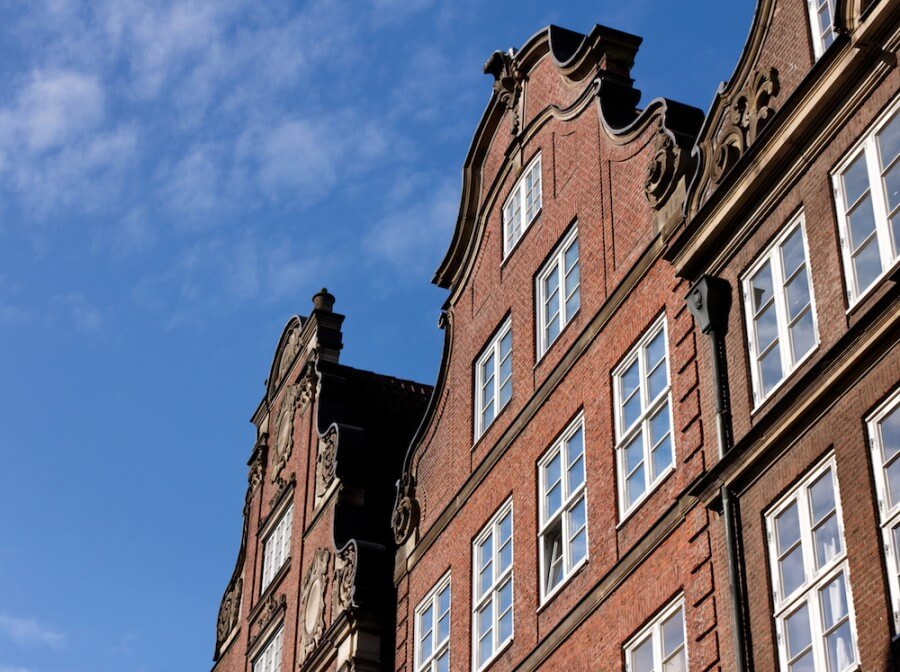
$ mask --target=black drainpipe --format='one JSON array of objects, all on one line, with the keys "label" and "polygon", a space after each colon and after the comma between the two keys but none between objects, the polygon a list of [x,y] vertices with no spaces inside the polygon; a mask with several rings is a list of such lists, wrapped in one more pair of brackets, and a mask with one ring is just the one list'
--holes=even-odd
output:
[{"label": "black drainpipe", "polygon": [[[716,419],[717,441],[720,458],[726,455],[733,447],[733,438],[728,383],[725,338],[731,302],[731,287],[727,281],[712,276],[704,275],[694,285],[686,298],[690,310],[702,333],[707,334],[711,352],[711,369],[716,398]],[[723,484],[720,489],[720,497],[724,527],[732,610],[732,624],[734,643],[736,671],[741,672],[750,671],[746,610],[745,585],[742,569],[741,525],[738,501],[727,484]]]}]

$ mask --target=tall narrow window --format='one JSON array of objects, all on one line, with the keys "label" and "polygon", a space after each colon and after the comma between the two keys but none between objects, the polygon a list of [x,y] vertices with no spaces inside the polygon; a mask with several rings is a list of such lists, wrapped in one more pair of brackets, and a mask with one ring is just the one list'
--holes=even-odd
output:
[{"label": "tall narrow window", "polygon": [[753,265],[743,280],[743,287],[755,404],[759,405],[815,348],[817,341],[817,328],[809,266],[804,220],[802,214],[794,219]]},{"label": "tall narrow window", "polygon": [[252,666],[253,672],[280,672],[282,663],[283,647],[283,626],[281,626],[275,634],[267,643],[262,651],[254,660]]},{"label": "tall narrow window", "polygon": [[583,417],[578,417],[539,461],[540,517],[539,537],[541,577],[541,596],[544,601],[587,559],[587,520],[585,486],[584,432]]},{"label": "tall narrow window", "polygon": [[626,672],[687,672],[687,653],[684,617],[684,605],[683,598],[678,598],[664,609],[639,633],[625,646]]},{"label": "tall narrow window", "polygon": [[835,37],[834,21],[835,9],[835,0],[807,0],[809,11],[813,44],[816,60],[820,57],[834,41]]},{"label": "tall narrow window", "polygon": [[293,503],[283,513],[274,528],[265,539],[263,543],[263,566],[261,592],[264,591],[284,564],[289,559],[292,525]]},{"label": "tall narrow window", "polygon": [[475,439],[477,440],[491,424],[498,413],[509,402],[512,392],[512,367],[511,350],[512,346],[511,317],[507,319],[476,361],[475,370]]},{"label": "tall narrow window", "polygon": [[538,275],[536,281],[538,356],[542,356],[567,324],[577,312],[580,306],[580,281],[578,232],[575,225],[556,249],[547,263]]},{"label": "tall narrow window", "polygon": [[674,466],[666,326],[664,314],[645,333],[613,373],[613,386],[615,398],[616,447],[618,467],[620,513],[623,517],[634,509]]},{"label": "tall narrow window", "polygon": [[878,496],[881,527],[883,535],[895,628],[900,630],[900,390],[898,390],[868,418],[867,422]]},{"label": "tall narrow window", "polygon": [[897,163],[900,152],[900,116],[897,112],[899,98],[869,132],[858,148],[841,164],[833,177],[841,235],[842,248],[850,302],[854,304],[868,290],[893,266],[900,255],[900,170]]},{"label": "tall narrow window", "polygon": [[857,666],[857,658],[848,567],[834,462],[832,457],[808,475],[766,515],[775,609],[774,615],[782,670],[808,670],[812,672],[841,672]]},{"label": "tall narrow window", "polygon": [[450,575],[448,572],[421,602],[416,610],[415,630],[416,634],[415,647],[416,672],[450,672],[450,608],[451,598]]},{"label": "tall narrow window", "polygon": [[513,636],[513,552],[512,531],[513,527],[512,500],[508,500],[477,537],[473,545],[473,645],[474,669],[481,670],[496,657]]},{"label": "tall narrow window", "polygon": [[539,153],[525,169],[513,188],[503,208],[503,224],[504,258],[508,255],[539,213],[542,206],[541,158]]}]

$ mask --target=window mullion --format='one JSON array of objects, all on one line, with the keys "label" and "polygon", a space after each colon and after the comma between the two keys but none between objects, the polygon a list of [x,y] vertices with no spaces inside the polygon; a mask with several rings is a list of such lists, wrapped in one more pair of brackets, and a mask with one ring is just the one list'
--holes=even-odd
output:
[{"label": "window mullion", "polygon": [[794,227],[789,227],[787,236],[783,236],[779,244],[775,245],[770,254],[769,261],[772,271],[773,281],[778,289],[774,293],[778,336],[781,348],[782,380],[786,378],[794,365],[795,357],[793,351],[793,345],[790,338],[789,319],[786,293],[787,289],[784,269],[782,261],[781,246],[788,238]]},{"label": "window mullion", "polygon": [[876,229],[876,235],[883,274],[890,267],[892,262],[891,236],[888,223],[889,209],[885,195],[878,152],[877,139],[879,128],[871,131],[871,137],[867,140],[865,149],[867,169],[869,175],[870,191],[873,201]]}]

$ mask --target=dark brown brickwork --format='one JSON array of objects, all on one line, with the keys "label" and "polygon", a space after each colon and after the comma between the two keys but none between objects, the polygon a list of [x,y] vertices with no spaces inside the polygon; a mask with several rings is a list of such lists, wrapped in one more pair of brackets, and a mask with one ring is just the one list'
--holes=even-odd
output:
[{"label": "dark brown brickwork", "polygon": [[[716,95],[708,115],[666,99],[642,103],[628,76],[640,39],[599,25],[584,36],[550,26],[511,54],[496,52],[485,67],[496,83],[463,167],[463,199],[456,230],[434,282],[450,291],[442,321],[446,345],[437,384],[426,409],[424,386],[347,369],[338,364],[340,315],[318,311],[297,332],[305,338],[291,367],[279,369],[288,333],[277,351],[272,376],[299,381],[311,356],[320,380],[314,401],[296,417],[290,471],[296,475],[292,560],[273,592],[286,594],[284,670],[416,669],[416,608],[444,575],[451,573],[450,670],[471,669],[473,658],[473,541],[499,507],[511,498],[513,517],[514,636],[488,670],[625,670],[625,645],[674,600],[683,600],[689,671],[780,670],[765,513],[825,456],[834,456],[840,492],[860,670],[889,670],[893,624],[865,418],[900,382],[900,303],[896,268],[859,304],[849,304],[830,172],[899,93],[896,53],[900,40],[900,1],[838,2],[837,41],[815,61],[806,0],[760,0],[748,41],[730,80]],[[819,341],[813,352],[759,408],[754,407],[741,280],[763,250],[801,210],[805,221]],[[633,511],[620,513],[612,372],[647,329],[665,314],[675,466]],[[576,416],[584,421],[588,559],[543,604],[540,593],[538,461]],[[260,549],[257,528],[279,483],[269,478],[283,387],[272,381],[256,417],[267,465],[262,485],[247,492],[248,531],[235,574],[246,586],[239,617],[228,619],[218,645],[216,671],[248,671],[257,611]],[[537,351],[535,278],[551,253],[577,222],[581,308],[543,355]],[[512,398],[484,433],[475,437],[475,360],[508,317],[512,326]],[[524,169],[540,152],[543,202],[539,216],[504,259],[502,207]],[[690,311],[724,311],[723,305],[697,306],[693,285],[711,275],[731,291],[726,331],[704,332]],[[318,567],[320,548],[329,552],[324,579],[323,631],[305,651],[310,568]],[[317,497],[321,445],[333,422],[338,431],[336,482],[322,502]],[[359,553],[350,607],[336,603],[337,554],[352,545]],[[365,461],[363,446],[376,441],[393,456],[380,470]],[[351,658],[339,652],[351,641],[361,642]],[[721,336],[724,356],[718,361],[711,346]]]}]

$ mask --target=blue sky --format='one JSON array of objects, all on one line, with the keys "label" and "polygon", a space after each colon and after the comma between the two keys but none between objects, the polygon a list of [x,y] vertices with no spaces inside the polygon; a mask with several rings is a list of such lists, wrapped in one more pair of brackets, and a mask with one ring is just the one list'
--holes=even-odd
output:
[{"label": "blue sky", "polygon": [[336,310],[346,314],[344,363],[432,383],[442,340],[435,321],[446,294],[428,283],[452,231],[459,194],[461,163],[491,88],[481,66],[494,49],[517,46],[549,22],[586,32],[596,21],[644,36],[634,75],[646,101],[664,95],[707,109],[718,83],[729,76],[745,39],[753,10],[751,0],[540,2],[401,0],[340,0],[284,3],[271,0],[107,1],[0,2],[0,474],[0,672],[177,672],[209,669],[218,604],[238,551],[246,466],[254,435],[248,419],[259,401],[277,337],[290,314],[307,312],[312,294],[324,284],[337,296]]}]

